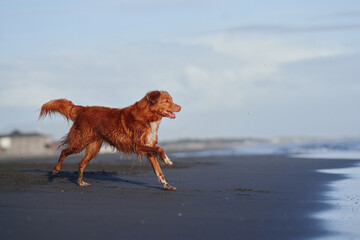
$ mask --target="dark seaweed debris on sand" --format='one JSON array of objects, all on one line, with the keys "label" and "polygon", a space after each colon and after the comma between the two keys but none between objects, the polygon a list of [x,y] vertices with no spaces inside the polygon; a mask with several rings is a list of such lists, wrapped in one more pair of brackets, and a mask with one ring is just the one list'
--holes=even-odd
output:
[{"label": "dark seaweed debris on sand", "polygon": [[276,191],[260,190],[255,190],[251,188],[237,188],[233,190],[237,192],[236,195],[241,196],[252,196],[253,194],[260,193],[269,193],[273,192],[273,193]]}]

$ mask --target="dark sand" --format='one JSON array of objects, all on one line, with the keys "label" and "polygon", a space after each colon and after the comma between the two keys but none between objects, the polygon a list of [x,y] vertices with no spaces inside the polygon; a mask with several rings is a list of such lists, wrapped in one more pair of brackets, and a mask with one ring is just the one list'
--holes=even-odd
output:
[{"label": "dark sand", "polygon": [[358,162],[353,160],[296,159],[279,156],[259,156],[215,157],[171,159],[176,163],[173,167],[162,167],[165,175],[170,184],[179,188],[177,192],[169,192],[163,190],[145,159],[141,164],[132,160],[121,160],[119,155],[99,155],[85,170],[84,180],[92,184],[89,188],[76,186],[77,174],[77,159],[65,160],[62,172],[54,178],[49,175],[57,160],[56,157],[47,160],[30,159],[19,162],[0,162],[0,239],[180,239],[307,239],[332,234],[322,226],[323,222],[312,217],[313,214],[331,208],[324,201],[324,194],[329,183],[343,178],[344,176],[317,172],[316,169],[325,169],[351,167]]}]

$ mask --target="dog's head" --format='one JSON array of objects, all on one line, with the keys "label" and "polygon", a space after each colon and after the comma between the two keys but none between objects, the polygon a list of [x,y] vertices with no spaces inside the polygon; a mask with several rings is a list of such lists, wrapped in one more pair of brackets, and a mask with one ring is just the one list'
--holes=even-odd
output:
[{"label": "dog's head", "polygon": [[163,91],[153,91],[148,93],[147,92],[146,98],[149,103],[150,103],[150,110],[162,116],[162,117],[175,118],[175,116],[174,112],[178,112],[181,110],[181,106],[178,105],[174,103],[171,96],[167,92]]}]

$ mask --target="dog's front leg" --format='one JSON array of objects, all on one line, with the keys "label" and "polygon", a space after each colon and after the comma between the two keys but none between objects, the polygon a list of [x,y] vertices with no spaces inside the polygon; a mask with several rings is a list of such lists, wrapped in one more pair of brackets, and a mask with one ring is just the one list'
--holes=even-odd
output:
[{"label": "dog's front leg", "polygon": [[149,161],[151,164],[154,171],[158,178],[158,181],[162,183],[165,189],[165,190],[176,191],[176,188],[167,183],[162,172],[157,159],[157,155],[160,155],[161,158],[164,163],[165,161],[170,165],[172,165],[172,163],[168,157],[166,155],[164,151],[161,147],[152,147],[148,146],[138,145],[136,149],[137,152],[145,152]]},{"label": "dog's front leg", "polygon": [[165,153],[165,150],[164,152],[163,148],[157,146],[153,147],[147,146],[138,146],[138,150],[139,150],[143,152],[151,153],[155,153],[159,155],[161,160],[163,164],[168,165],[173,165],[173,163]]},{"label": "dog's front leg", "polygon": [[163,154],[165,154],[165,158],[161,158],[162,163],[169,166],[173,165],[173,163],[165,153]]},{"label": "dog's front leg", "polygon": [[157,146],[158,150],[158,153],[163,164],[171,166],[172,164],[173,166],[173,163],[165,153],[166,152],[162,149],[164,148],[158,147]]},{"label": "dog's front leg", "polygon": [[156,155],[152,154],[147,154],[147,157],[154,171],[158,178],[158,181],[162,183],[164,187],[165,190],[176,191],[176,187],[171,186],[167,181],[166,181],[161,169],[157,160],[157,159]]}]

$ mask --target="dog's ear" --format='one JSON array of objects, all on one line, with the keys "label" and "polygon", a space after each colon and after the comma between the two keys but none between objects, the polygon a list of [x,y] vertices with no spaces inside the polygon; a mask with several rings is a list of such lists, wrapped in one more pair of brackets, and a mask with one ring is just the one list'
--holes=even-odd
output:
[{"label": "dog's ear", "polygon": [[157,103],[160,96],[160,92],[158,91],[154,91],[147,93],[146,97],[148,101],[152,104],[156,104]]}]

